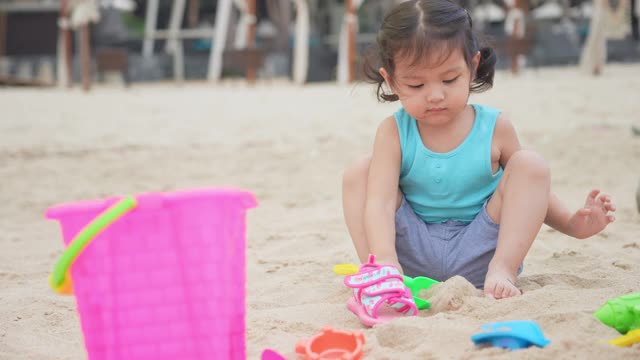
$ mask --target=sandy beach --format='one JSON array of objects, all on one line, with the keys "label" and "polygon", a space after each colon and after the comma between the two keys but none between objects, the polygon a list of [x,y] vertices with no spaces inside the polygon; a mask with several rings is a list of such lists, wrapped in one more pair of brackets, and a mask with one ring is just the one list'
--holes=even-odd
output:
[{"label": "sandy beach", "polygon": [[[616,348],[605,342],[621,335],[591,316],[607,299],[640,290],[640,219],[633,196],[640,177],[640,137],[632,135],[631,124],[640,124],[640,65],[609,65],[601,78],[584,77],[574,67],[528,70],[518,77],[498,72],[493,91],[471,97],[470,101],[500,108],[509,114],[524,146],[542,153],[552,168],[552,188],[571,210],[580,207],[593,187],[610,194],[617,204],[616,221],[598,236],[578,241],[544,226],[530,252],[519,280],[524,296],[498,301],[483,297],[458,278],[440,285],[433,293],[434,309],[367,330],[344,306],[351,293],[332,270],[334,264],[356,262],[356,256],[342,219],[341,180],[343,168],[370,152],[377,124],[401,105],[376,103],[372,85],[311,84],[301,88],[285,82],[261,82],[254,87],[235,81],[213,86],[204,83],[135,85],[129,88],[99,86],[87,94],[80,90],[0,88],[0,354],[0,359],[80,359],[86,357],[74,299],[57,295],[48,287],[47,278],[63,248],[58,224],[44,219],[44,211],[54,204],[119,195],[214,186],[234,186],[254,192],[260,205],[248,213],[247,358],[257,359],[264,348],[272,348],[293,359],[295,342],[314,335],[324,326],[365,332],[367,359],[640,359],[640,343],[631,348]],[[483,323],[516,319],[537,321],[551,344],[544,349],[532,348],[512,353],[495,348],[477,349],[469,338]]]}]

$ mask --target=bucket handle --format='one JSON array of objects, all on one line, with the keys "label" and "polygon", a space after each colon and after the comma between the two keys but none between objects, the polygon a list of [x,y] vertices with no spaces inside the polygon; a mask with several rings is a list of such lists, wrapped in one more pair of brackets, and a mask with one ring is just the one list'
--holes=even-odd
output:
[{"label": "bucket handle", "polygon": [[56,263],[53,271],[49,279],[50,286],[59,294],[70,294],[73,292],[70,274],[68,273],[71,266],[75,260],[89,243],[98,235],[107,228],[114,222],[137,206],[137,202],[135,198],[131,196],[127,196],[112,205],[97,216],[83,228],[71,241]]}]

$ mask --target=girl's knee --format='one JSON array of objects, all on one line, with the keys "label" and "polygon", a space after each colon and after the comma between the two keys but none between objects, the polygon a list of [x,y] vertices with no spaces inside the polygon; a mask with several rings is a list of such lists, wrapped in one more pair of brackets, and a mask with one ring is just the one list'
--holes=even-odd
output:
[{"label": "girl's knee", "polygon": [[368,158],[360,160],[350,166],[346,169],[343,175],[343,189],[351,189],[357,187],[366,186],[366,183],[369,169],[370,157],[366,157]]},{"label": "girl's knee", "polygon": [[546,160],[536,152],[528,150],[519,150],[512,155],[507,166],[513,168],[511,169],[524,172],[529,176],[542,179],[550,179],[550,169]]}]

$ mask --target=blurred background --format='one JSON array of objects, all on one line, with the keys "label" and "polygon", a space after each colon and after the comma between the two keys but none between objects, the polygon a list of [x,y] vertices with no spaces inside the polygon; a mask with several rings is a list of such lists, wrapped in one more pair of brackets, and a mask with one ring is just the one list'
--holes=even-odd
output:
[{"label": "blurred background", "polygon": [[[0,0],[0,85],[41,86],[81,84],[87,89],[97,82],[121,82],[126,85],[141,82],[199,80],[215,81],[236,77],[250,80],[284,78],[300,84],[312,82],[347,82],[358,79],[364,52],[375,42],[375,33],[386,10],[398,1],[385,0],[47,0]],[[590,33],[603,26],[607,59],[611,62],[636,62],[640,56],[636,0],[462,0],[462,4],[471,14],[475,28],[489,36],[498,52],[500,68],[518,72],[520,68],[578,64]]]},{"label": "blurred background", "polygon": [[[378,104],[374,86],[361,82],[361,64],[386,11],[398,1],[381,0],[0,0],[0,205],[0,262],[0,359],[71,360],[87,358],[74,298],[58,296],[48,287],[48,276],[64,248],[57,223],[44,220],[45,209],[56,204],[156,191],[231,186],[252,191],[261,205],[247,215],[247,359],[257,359],[265,347],[282,351],[291,359],[297,341],[309,338],[327,324],[339,329],[360,328],[359,321],[344,308],[350,291],[330,269],[336,264],[358,261],[342,217],[342,175],[345,168],[370,153],[378,124],[401,106],[397,102]],[[592,239],[578,241],[544,226],[528,257],[520,280],[526,295],[506,303],[465,296],[454,288],[450,303],[460,308],[419,321],[366,331],[368,352],[378,359],[505,358],[505,353],[487,349],[476,352],[468,338],[481,323],[514,317],[539,321],[553,346],[508,355],[515,359],[637,359],[639,347],[614,349],[605,342],[620,335],[590,315],[608,299],[640,290],[640,101],[640,51],[637,16],[639,0],[461,0],[472,18],[474,28],[490,37],[498,55],[494,89],[471,97],[472,102],[489,105],[509,114],[524,146],[545,156],[552,170],[552,187],[570,210],[582,206],[587,192],[596,187],[613,196],[617,207],[615,223]]]}]

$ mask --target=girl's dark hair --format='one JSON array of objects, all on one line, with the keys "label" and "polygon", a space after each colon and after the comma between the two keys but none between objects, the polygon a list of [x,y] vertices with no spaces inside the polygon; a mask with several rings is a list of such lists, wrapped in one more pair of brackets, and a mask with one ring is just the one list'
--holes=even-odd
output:
[{"label": "girl's dark hair", "polygon": [[365,59],[364,74],[369,81],[377,85],[377,96],[379,101],[398,101],[398,96],[394,94],[386,94],[383,89],[384,78],[379,74],[379,68],[383,67],[392,79],[395,71],[394,57],[409,57],[413,59],[412,65],[416,65],[427,59],[433,59],[435,53],[443,62],[456,49],[462,49],[465,61],[471,70],[473,57],[479,50],[480,59],[476,73],[472,75],[471,92],[481,92],[492,88],[496,61],[496,56],[494,50],[487,46],[481,47],[479,36],[472,29],[472,22],[471,18],[465,9],[450,0],[412,0],[400,4],[385,15],[381,28],[377,36],[377,49],[367,55]]}]

